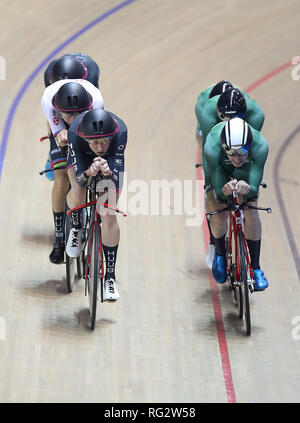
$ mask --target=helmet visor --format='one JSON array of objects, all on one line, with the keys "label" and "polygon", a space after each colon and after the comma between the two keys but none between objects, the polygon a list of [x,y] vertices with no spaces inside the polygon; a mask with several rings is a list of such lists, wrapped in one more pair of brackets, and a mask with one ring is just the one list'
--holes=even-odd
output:
[{"label": "helmet visor", "polygon": [[233,148],[226,146],[228,145],[223,145],[223,147],[227,155],[232,156],[233,156],[237,155],[242,156],[248,153],[251,147],[251,145],[249,144],[247,144],[243,146],[238,148]]},{"label": "helmet visor", "polygon": [[230,119],[238,117],[239,118],[244,119],[245,115],[245,112],[236,113],[238,112],[236,111],[227,111],[226,114],[221,112],[218,110],[217,109],[217,113],[220,120],[225,122],[230,120]]}]

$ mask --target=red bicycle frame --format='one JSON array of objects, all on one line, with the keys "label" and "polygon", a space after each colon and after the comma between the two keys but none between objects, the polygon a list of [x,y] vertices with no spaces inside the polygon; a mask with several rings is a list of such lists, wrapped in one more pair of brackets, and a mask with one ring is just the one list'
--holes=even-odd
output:
[{"label": "red bicycle frame", "polygon": [[[101,231],[101,227],[98,218],[99,214],[95,206],[95,215],[94,220],[91,225],[84,245],[83,250],[85,249],[88,241],[90,240],[87,258],[87,262],[85,268],[85,275],[86,279],[91,255],[91,251],[94,233],[94,228],[96,224],[98,226],[100,257],[102,257],[102,252]],[[125,217],[128,216],[124,212],[117,208],[111,206],[107,203],[102,203],[97,200],[92,201],[68,210],[68,216],[74,211],[88,207],[94,205],[99,204],[104,207],[115,211],[121,214]],[[103,260],[101,260],[101,274],[104,275],[104,271]]]},{"label": "red bicycle frame", "polygon": [[[240,268],[239,240],[239,234],[240,232],[243,240],[246,261],[247,271],[250,275],[252,281],[253,279],[254,272],[251,266],[251,262],[249,253],[244,233],[243,226],[243,219],[244,217],[242,211],[237,207],[236,210],[229,212],[229,230],[228,234],[227,265],[227,273],[230,274],[230,263],[232,255],[232,242],[234,239],[235,259],[235,281],[241,281]],[[233,195],[233,199],[234,205],[238,207],[238,195],[234,190]]]}]

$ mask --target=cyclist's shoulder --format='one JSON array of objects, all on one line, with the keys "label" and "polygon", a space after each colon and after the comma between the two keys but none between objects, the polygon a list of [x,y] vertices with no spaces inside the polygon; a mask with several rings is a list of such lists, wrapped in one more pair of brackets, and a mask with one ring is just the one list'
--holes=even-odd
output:
[{"label": "cyclist's shoulder", "polygon": [[120,132],[124,132],[125,130],[127,133],[127,126],[125,122],[120,116],[113,112],[108,110],[106,110],[112,117],[114,119],[117,121],[120,127]]},{"label": "cyclist's shoulder", "polygon": [[218,141],[222,130],[226,123],[227,122],[219,122],[212,128],[209,134],[210,136],[214,138],[218,138]]},{"label": "cyclist's shoulder", "polygon": [[225,124],[224,122],[220,122],[214,126],[208,134],[206,140],[204,148],[206,154],[214,154],[221,150],[220,137],[221,132]]},{"label": "cyclist's shoulder", "polygon": [[78,135],[77,130],[79,124],[84,115],[88,112],[86,111],[75,117],[68,130],[68,142],[71,143],[75,143],[79,139],[82,138]]},{"label": "cyclist's shoulder", "polygon": [[211,98],[209,98],[204,102],[201,110],[200,117],[204,122],[205,123],[211,123],[211,119],[215,122],[217,118],[217,103],[219,96],[215,96]]},{"label": "cyclist's shoulder", "polygon": [[204,90],[200,92],[197,98],[197,101],[201,101],[206,100],[208,99],[211,91],[213,87],[214,86],[211,86],[209,87]]},{"label": "cyclist's shoulder", "polygon": [[68,80],[59,80],[45,87],[43,94],[43,98],[45,99],[46,98],[52,99],[53,95],[58,91],[61,86],[65,84]]},{"label": "cyclist's shoulder", "polygon": [[252,127],[251,127],[253,138],[252,146],[251,149],[252,157],[257,157],[262,156],[262,157],[267,154],[269,149],[269,145],[267,141],[260,131],[257,130]]}]

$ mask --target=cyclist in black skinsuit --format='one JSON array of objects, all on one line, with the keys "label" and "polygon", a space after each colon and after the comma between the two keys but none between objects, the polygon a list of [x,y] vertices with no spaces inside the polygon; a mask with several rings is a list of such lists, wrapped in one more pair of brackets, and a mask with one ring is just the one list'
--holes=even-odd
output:
[{"label": "cyclist in black skinsuit", "polygon": [[[100,173],[110,179],[103,181],[108,190],[108,203],[117,203],[122,186],[122,178],[124,170],[124,153],[127,142],[127,128],[123,120],[111,112],[100,109],[94,109],[83,113],[75,118],[68,131],[68,143],[69,147],[68,162],[68,173],[71,184],[71,189],[67,198],[68,207],[72,209],[85,203],[85,190],[89,176],[95,176]],[[115,284],[115,267],[120,234],[119,227],[115,213],[107,213],[107,209],[99,208],[102,224],[102,239],[103,249],[106,261],[106,270],[104,288],[104,300],[115,301],[120,297]],[[71,215],[71,222],[72,226],[66,248],[67,254],[71,257],[78,257],[82,251],[81,238],[82,231],[80,211],[73,211]]]},{"label": "cyclist in black skinsuit", "polygon": [[[84,53],[69,53],[50,62],[44,73],[44,82],[46,87],[59,80],[66,79],[79,79],[88,81],[97,88],[100,71],[98,66],[94,60]],[[52,207],[54,218],[54,223],[56,238],[54,246],[50,254],[49,258],[52,263],[58,264],[64,262],[64,245],[61,241],[62,230],[64,227],[64,220],[65,218],[63,206],[57,208],[54,204],[55,198],[59,197],[61,192],[61,197],[65,196],[64,189],[60,188],[65,186],[68,178],[67,171],[61,170],[58,172],[46,172],[47,178],[54,181],[52,189]],[[58,165],[63,165],[67,158],[67,146],[66,131],[53,135],[48,124],[48,131],[50,139],[50,152],[46,164],[46,169],[52,168]],[[69,126],[68,122],[64,122],[67,130]]]}]

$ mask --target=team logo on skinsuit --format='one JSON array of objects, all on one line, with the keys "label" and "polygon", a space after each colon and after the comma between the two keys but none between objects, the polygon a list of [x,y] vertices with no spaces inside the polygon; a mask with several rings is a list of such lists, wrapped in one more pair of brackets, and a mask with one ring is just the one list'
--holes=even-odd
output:
[{"label": "team logo on skinsuit", "polygon": [[77,172],[77,170],[76,157],[72,144],[69,144],[69,149],[70,155],[72,158],[72,165],[74,169],[75,172]]}]

